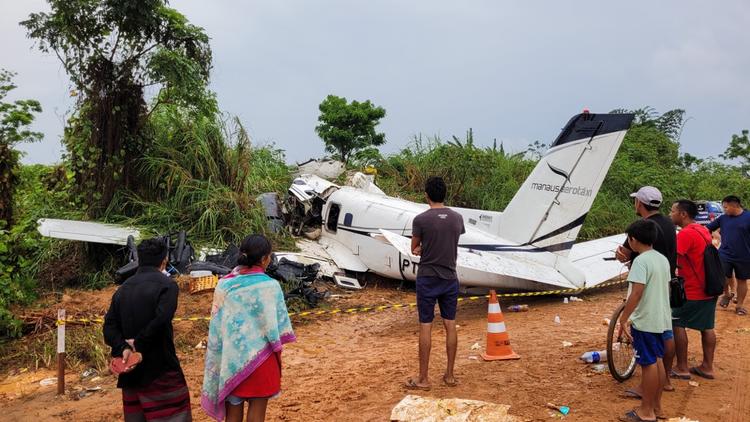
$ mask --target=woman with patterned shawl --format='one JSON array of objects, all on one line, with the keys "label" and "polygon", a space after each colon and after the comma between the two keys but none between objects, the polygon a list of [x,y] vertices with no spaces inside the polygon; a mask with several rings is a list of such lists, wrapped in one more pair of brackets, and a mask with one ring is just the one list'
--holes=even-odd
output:
[{"label": "woman with patterned shawl", "polygon": [[264,421],[268,399],[279,394],[281,377],[281,358],[282,345],[296,340],[279,283],[264,272],[271,261],[271,243],[263,235],[250,235],[242,242],[237,267],[229,274],[220,280],[214,293],[205,363],[201,405],[207,414],[218,421],[242,421],[244,402],[248,401],[247,422]]}]

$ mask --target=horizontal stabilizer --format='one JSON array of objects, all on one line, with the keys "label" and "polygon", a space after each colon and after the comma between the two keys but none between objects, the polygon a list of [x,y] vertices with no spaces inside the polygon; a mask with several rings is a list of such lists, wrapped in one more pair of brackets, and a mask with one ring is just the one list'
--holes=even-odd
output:
[{"label": "horizontal stabilizer", "polygon": [[586,287],[592,287],[627,273],[628,269],[626,265],[614,259],[616,248],[624,243],[626,236],[625,234],[621,234],[595,240],[588,241],[576,244],[572,248],[569,257],[568,257],[572,264],[583,271],[586,277]]}]

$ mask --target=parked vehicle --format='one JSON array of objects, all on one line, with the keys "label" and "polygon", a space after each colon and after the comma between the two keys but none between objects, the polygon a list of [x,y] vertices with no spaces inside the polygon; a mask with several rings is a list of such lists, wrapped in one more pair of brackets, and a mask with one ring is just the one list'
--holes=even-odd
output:
[{"label": "parked vehicle", "polygon": [[716,201],[695,201],[698,208],[698,214],[695,220],[698,223],[702,225],[706,225],[720,216],[724,212],[720,202]]}]

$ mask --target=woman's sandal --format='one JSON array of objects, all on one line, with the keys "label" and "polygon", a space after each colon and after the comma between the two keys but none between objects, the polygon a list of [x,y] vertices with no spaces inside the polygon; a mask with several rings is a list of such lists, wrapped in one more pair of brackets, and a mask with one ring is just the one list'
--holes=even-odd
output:
[{"label": "woman's sandal", "polygon": [[738,307],[735,312],[737,315],[742,316],[746,316],[748,313],[747,309],[746,309],[743,307]]}]

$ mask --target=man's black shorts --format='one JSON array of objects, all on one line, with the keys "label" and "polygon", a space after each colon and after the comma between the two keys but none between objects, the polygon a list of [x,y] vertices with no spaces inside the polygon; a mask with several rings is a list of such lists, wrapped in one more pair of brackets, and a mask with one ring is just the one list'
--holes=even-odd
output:
[{"label": "man's black shorts", "polygon": [[431,323],[434,319],[434,312],[435,302],[439,305],[441,317],[445,320],[455,320],[456,315],[459,284],[457,279],[443,279],[436,277],[417,277],[416,285],[417,303],[419,318],[420,323]]},{"label": "man's black shorts", "polygon": [[741,262],[729,261],[722,258],[721,261],[725,276],[728,278],[735,277],[741,280],[746,280],[750,279],[750,262]]}]

